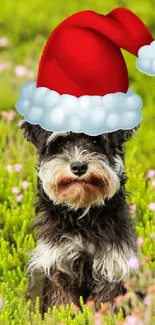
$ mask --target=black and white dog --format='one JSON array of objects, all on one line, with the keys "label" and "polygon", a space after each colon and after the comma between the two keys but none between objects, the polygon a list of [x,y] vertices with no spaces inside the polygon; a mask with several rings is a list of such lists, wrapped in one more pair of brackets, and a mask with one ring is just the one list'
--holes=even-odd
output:
[{"label": "black and white dog", "polygon": [[130,272],[128,260],[136,254],[136,242],[129,207],[126,201],[127,195],[125,189],[126,177],[124,163],[123,143],[130,138],[137,128],[126,131],[121,130],[97,136],[91,136],[69,132],[47,132],[37,125],[32,125],[25,121],[21,121],[20,126],[26,138],[36,146],[39,155],[38,172],[38,189],[36,207],[37,217],[34,224],[37,228],[37,244],[32,254],[28,267],[28,271],[31,275],[40,272],[43,276],[43,286],[40,296],[43,315],[49,306],[74,303],[79,306],[79,297],[83,296],[84,302],[94,299],[95,309],[98,310],[101,302],[113,301],[114,297],[122,293],[122,278]]}]

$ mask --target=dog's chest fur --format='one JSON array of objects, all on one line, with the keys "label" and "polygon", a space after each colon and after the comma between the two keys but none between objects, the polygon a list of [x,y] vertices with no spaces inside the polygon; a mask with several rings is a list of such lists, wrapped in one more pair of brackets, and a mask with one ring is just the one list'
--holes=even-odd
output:
[{"label": "dog's chest fur", "polygon": [[[29,266],[29,270],[33,271],[37,269],[42,271],[49,276],[54,269],[66,274],[71,278],[80,280],[80,276],[85,268],[85,265],[90,268],[93,280],[96,282],[107,281],[111,282],[120,280],[124,276],[129,273],[129,266],[128,261],[135,253],[135,249],[133,237],[133,233],[128,208],[123,199],[122,193],[117,193],[114,198],[101,208],[95,208],[91,210],[89,214],[78,220],[78,212],[68,211],[62,207],[58,207],[46,202],[46,211],[44,207],[43,201],[37,206],[37,210],[45,211],[36,220],[36,225],[38,227],[37,241],[37,245],[33,252]],[[120,199],[119,195],[121,195],[121,201]]]}]

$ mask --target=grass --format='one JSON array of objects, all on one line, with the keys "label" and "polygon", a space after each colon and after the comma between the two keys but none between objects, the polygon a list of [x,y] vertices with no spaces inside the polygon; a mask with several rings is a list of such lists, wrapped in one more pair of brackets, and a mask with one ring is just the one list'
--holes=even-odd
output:
[{"label": "grass", "polygon": [[[109,325],[118,324],[146,324],[153,325],[155,321],[155,289],[154,285],[155,271],[155,206],[155,178],[146,177],[148,170],[155,169],[155,102],[154,79],[143,74],[136,70],[135,63],[135,57],[127,53],[123,52],[127,63],[130,80],[130,86],[144,99],[143,116],[144,120],[139,131],[125,147],[126,155],[126,166],[128,178],[127,189],[131,192],[130,203],[136,211],[132,214],[138,240],[139,259],[140,265],[133,273],[130,278],[125,278],[125,284],[128,289],[128,293],[124,298],[120,297],[116,302],[117,307],[124,306],[128,316],[128,320],[123,320],[121,309],[118,314],[114,314],[105,304],[101,308],[100,313],[94,314],[93,305],[85,306],[80,298],[83,308],[83,312],[76,311],[74,320],[72,316],[76,306],[61,307],[60,311],[55,308],[47,313],[45,322],[41,321],[37,298],[35,311],[30,314],[29,309],[30,302],[25,302],[24,293],[27,281],[26,274],[26,266],[29,259],[29,253],[35,246],[35,234],[31,229],[34,212],[33,205],[35,198],[36,176],[34,166],[36,161],[35,150],[32,145],[25,141],[17,127],[17,122],[20,117],[16,112],[14,105],[19,93],[20,86],[27,80],[36,79],[38,62],[46,41],[54,27],[63,19],[74,12],[87,9],[91,9],[101,13],[106,13],[118,6],[126,6],[140,16],[150,29],[153,35],[155,35],[153,0],[119,1],[110,0],[107,2],[91,0],[83,0],[67,1],[55,0],[51,1],[29,0],[15,2],[11,0],[0,1],[1,12],[0,17],[0,39],[5,38],[0,46],[0,175],[0,325],[35,325],[80,324],[105,324]],[[134,295],[135,289],[145,294],[145,299],[139,299]],[[10,115],[12,110],[16,116]]]}]

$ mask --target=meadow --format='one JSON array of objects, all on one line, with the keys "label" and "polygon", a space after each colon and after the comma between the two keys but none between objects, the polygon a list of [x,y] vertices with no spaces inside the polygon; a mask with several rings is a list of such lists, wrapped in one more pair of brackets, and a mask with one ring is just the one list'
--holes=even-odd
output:
[{"label": "meadow", "polygon": [[[15,108],[15,102],[19,95],[19,89],[24,82],[30,80],[36,80],[39,60],[45,44],[52,30],[67,16],[78,11],[89,9],[105,14],[116,7],[126,7],[134,11],[147,25],[155,38],[155,15],[154,10],[155,0],[111,0],[107,1],[95,0],[78,0],[70,1],[54,0],[50,1],[34,0],[15,1],[11,0],[0,1],[0,325],[76,325],[92,324],[101,325],[151,325],[155,324],[155,286],[154,282],[155,276],[155,78],[140,73],[136,68],[135,64],[136,58],[130,54],[123,52],[128,68],[131,88],[143,98],[143,121],[137,134],[125,145],[126,159],[126,169],[128,178],[127,189],[130,193],[129,203],[131,207],[131,212],[136,231],[138,252],[138,258],[136,262],[133,261],[133,271],[130,277],[125,278],[125,285],[128,291],[124,297],[120,296],[115,302],[119,312],[114,314],[108,304],[102,305],[99,312],[95,314],[92,303],[86,306],[80,298],[83,312],[79,311],[73,304],[64,308],[49,310],[43,322],[39,313],[39,299],[36,300],[35,311],[30,312],[31,301],[26,302],[24,294],[27,282],[26,269],[30,251],[35,247],[35,231],[31,231],[33,226],[36,180],[36,172],[34,166],[36,162],[36,152],[33,146],[25,140],[17,126],[20,117]],[[123,320],[122,306],[126,311],[127,317]],[[136,296],[135,291],[141,292],[141,297]]]}]

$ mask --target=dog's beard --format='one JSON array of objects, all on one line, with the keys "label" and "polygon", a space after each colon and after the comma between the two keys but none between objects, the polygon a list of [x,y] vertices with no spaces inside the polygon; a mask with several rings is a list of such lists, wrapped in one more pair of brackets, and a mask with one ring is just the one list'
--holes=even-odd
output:
[{"label": "dog's beard", "polygon": [[55,204],[64,204],[68,206],[69,210],[72,209],[76,210],[80,208],[84,208],[86,212],[89,210],[92,205],[103,205],[106,198],[110,198],[116,193],[120,186],[119,179],[117,175],[110,166],[101,160],[94,160],[89,161],[89,167],[87,172],[83,175],[79,177],[74,175],[71,171],[69,162],[65,161],[60,157],[56,157],[50,161],[42,163],[39,172],[39,176],[41,180],[44,191]]}]

